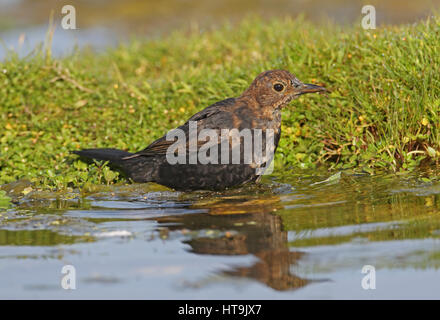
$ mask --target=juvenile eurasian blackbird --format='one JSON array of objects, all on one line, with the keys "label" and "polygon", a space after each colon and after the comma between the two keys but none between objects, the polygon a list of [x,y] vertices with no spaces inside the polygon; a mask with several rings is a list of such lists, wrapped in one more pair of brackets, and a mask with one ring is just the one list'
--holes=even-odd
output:
[{"label": "juvenile eurasian blackbird", "polygon": [[200,189],[219,190],[252,182],[257,181],[268,166],[277,147],[281,132],[281,110],[292,100],[305,93],[324,92],[326,88],[316,85],[303,83],[287,70],[271,70],[259,74],[249,87],[239,97],[226,99],[215,103],[194,115],[184,124],[155,141],[143,150],[133,153],[115,149],[87,149],[73,152],[83,157],[108,161],[122,170],[133,182],[155,182],[179,190],[196,190]]}]

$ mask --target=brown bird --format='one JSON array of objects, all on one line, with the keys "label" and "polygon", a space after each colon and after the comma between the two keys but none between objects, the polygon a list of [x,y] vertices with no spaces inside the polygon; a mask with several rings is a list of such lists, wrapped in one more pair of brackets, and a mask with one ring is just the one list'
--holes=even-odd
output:
[{"label": "brown bird", "polygon": [[304,84],[288,71],[282,70],[271,70],[259,74],[249,87],[239,97],[226,99],[213,104],[192,116],[187,122],[152,143],[143,150],[133,153],[115,149],[87,149],[73,152],[82,157],[105,160],[118,167],[134,182],[155,182],[179,190],[196,190],[200,189],[219,190],[258,181],[269,165],[277,148],[281,132],[281,110],[292,100],[306,93],[323,92],[328,91],[323,87],[311,84]]}]

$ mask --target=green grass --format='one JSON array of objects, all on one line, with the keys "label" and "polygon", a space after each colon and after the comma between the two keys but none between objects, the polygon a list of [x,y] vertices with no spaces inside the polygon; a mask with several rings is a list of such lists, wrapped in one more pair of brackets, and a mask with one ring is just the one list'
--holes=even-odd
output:
[{"label": "green grass", "polygon": [[89,165],[77,160],[69,151],[82,148],[112,147],[135,151],[141,149],[170,129],[182,123],[194,113],[219,100],[240,94],[260,71],[279,68],[290,70],[302,81],[320,83],[333,91],[328,96],[308,95],[292,102],[283,114],[283,133],[276,159],[276,165],[284,164],[289,168],[311,168],[324,163],[331,169],[354,168],[372,173],[376,170],[409,171],[423,164],[436,164],[440,155],[440,16],[414,25],[378,28],[366,31],[357,26],[343,28],[335,25],[317,26],[301,19],[278,19],[267,22],[250,17],[237,26],[226,25],[218,29],[201,33],[179,31],[159,40],[143,41],[136,40],[101,54],[84,52],[60,59],[51,58],[47,51],[38,50],[30,57],[21,60],[12,53],[0,68],[0,185],[24,178],[31,180],[38,187],[60,189],[121,181],[121,177],[106,167]]}]

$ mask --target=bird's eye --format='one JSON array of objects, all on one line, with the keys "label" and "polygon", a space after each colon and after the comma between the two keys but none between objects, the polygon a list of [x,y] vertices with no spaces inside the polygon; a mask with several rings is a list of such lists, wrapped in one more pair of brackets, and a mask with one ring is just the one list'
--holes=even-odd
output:
[{"label": "bird's eye", "polygon": [[274,90],[275,90],[279,92],[283,91],[284,90],[284,86],[282,84],[278,83],[277,83],[273,86]]}]

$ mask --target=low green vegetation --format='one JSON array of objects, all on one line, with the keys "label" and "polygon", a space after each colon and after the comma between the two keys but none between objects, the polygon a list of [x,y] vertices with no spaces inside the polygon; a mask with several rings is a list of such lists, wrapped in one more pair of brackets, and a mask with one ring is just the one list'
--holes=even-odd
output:
[{"label": "low green vegetation", "polygon": [[49,49],[36,49],[32,56],[21,59],[12,53],[0,66],[0,185],[27,178],[38,189],[61,189],[115,183],[124,179],[104,165],[89,165],[78,160],[70,151],[83,148],[112,147],[133,151],[141,149],[170,129],[182,123],[194,113],[219,100],[240,94],[260,71],[271,69],[288,69],[303,81],[324,85],[332,91],[329,95],[306,95],[292,102],[283,115],[283,133],[275,164],[287,168],[311,168],[322,164],[337,170],[348,168],[372,173],[376,170],[407,171],[424,164],[436,165],[440,154],[440,71],[440,16],[417,24],[365,30],[357,26],[343,28],[335,25],[317,26],[301,19],[276,19],[269,22],[250,17],[237,26],[226,25],[215,30],[203,32],[177,32],[156,40],[134,40],[101,54],[81,52],[59,59],[51,57]]},{"label": "low green vegetation", "polygon": [[0,190],[0,208],[5,208],[9,207],[11,198],[8,196],[7,196],[5,191],[4,190]]}]

